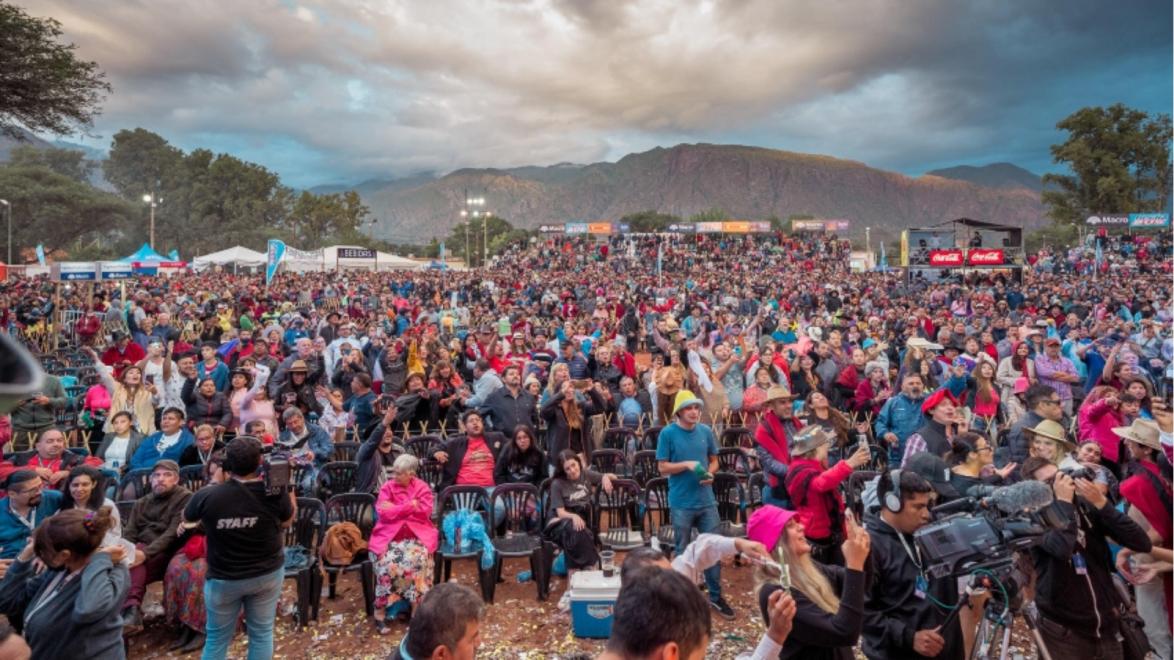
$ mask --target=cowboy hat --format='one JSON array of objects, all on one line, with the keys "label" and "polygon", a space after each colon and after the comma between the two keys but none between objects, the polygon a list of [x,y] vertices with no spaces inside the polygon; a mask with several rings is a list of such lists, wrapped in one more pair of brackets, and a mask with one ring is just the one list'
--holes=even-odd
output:
[{"label": "cowboy hat", "polygon": [[791,393],[787,388],[780,385],[773,385],[768,388],[766,395],[767,397],[765,403],[769,404],[777,400],[793,400],[793,397]]},{"label": "cowboy hat", "polygon": [[910,337],[906,342],[906,346],[909,348],[916,348],[926,350],[943,350],[943,346],[939,344],[933,343],[919,336]]},{"label": "cowboy hat", "polygon": [[822,426],[812,425],[804,428],[792,438],[789,447],[792,457],[803,455],[808,453],[816,449],[821,446],[830,444],[833,438]]},{"label": "cowboy hat", "polygon": [[1154,421],[1139,418],[1134,420],[1129,427],[1113,427],[1112,431],[1119,437],[1156,450],[1161,451],[1162,447],[1160,439],[1160,429]]},{"label": "cowboy hat", "polygon": [[1034,427],[1025,427],[1022,431],[1054,441],[1063,446],[1065,451],[1070,452],[1075,450],[1076,446],[1066,438],[1065,432],[1062,426],[1056,421],[1045,419],[1040,422]]}]

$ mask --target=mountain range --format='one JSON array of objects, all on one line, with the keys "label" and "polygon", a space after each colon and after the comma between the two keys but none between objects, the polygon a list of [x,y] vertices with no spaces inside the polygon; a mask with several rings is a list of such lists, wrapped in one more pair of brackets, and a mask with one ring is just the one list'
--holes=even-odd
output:
[{"label": "mountain range", "polygon": [[853,235],[862,235],[868,226],[877,238],[893,238],[904,228],[929,225],[964,217],[1034,228],[1046,224],[1038,176],[1008,163],[937,170],[916,178],[833,157],[736,145],[685,144],[628,155],[615,162],[493,169],[461,169],[436,179],[425,175],[381,185],[365,185],[360,193],[376,219],[374,236],[402,243],[419,242],[446,235],[458,222],[466,195],[486,198],[486,208],[518,227],[533,228],[543,224],[616,220],[627,214],[651,209],[684,217],[718,208],[731,218],[752,220],[806,214],[821,218],[851,220]]},{"label": "mountain range", "polygon": [[[880,239],[892,239],[903,229],[964,217],[1034,228],[1046,225],[1039,176],[1010,163],[944,168],[913,177],[834,157],[738,145],[682,144],[628,155],[615,162],[456,170],[444,176],[424,172],[396,179],[371,179],[357,185],[335,184],[309,188],[314,193],[358,192],[376,220],[373,235],[397,243],[422,243],[446,236],[461,219],[459,213],[467,196],[485,197],[486,209],[522,228],[570,222],[615,221],[627,214],[650,210],[685,217],[717,209],[733,219],[757,220],[802,215],[852,221],[851,235],[862,235],[866,226]],[[85,151],[89,160],[103,160],[105,152],[60,141],[46,141],[27,133],[25,144],[39,148],[55,147]],[[8,160],[11,150],[21,143],[0,135],[0,161]],[[90,183],[109,189],[97,167]]]}]

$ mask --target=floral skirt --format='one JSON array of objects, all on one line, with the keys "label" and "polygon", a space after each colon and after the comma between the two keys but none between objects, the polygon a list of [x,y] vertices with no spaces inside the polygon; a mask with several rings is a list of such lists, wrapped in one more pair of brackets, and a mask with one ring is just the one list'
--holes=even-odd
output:
[{"label": "floral skirt", "polygon": [[389,543],[387,550],[374,562],[375,582],[375,608],[385,608],[401,600],[406,600],[413,608],[432,586],[434,566],[433,556],[422,543],[414,539]]},{"label": "floral skirt", "polygon": [[204,601],[204,585],[208,562],[203,558],[192,560],[181,552],[175,555],[169,563],[164,579],[164,589],[163,602],[166,620],[171,623],[179,622],[201,633],[205,632],[206,613]]}]

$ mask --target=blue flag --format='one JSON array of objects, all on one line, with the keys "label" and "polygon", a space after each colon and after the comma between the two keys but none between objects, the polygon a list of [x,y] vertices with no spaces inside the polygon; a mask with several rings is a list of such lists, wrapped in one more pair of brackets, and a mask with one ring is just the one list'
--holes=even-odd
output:
[{"label": "blue flag", "polygon": [[268,255],[265,275],[266,287],[271,282],[282,259],[285,253],[286,247],[283,241],[271,238],[268,242],[268,248],[267,253]]},{"label": "blue flag", "polygon": [[38,244],[35,249],[38,262],[40,266],[46,266],[46,259],[44,251],[42,244]]},{"label": "blue flag", "polygon": [[887,260],[885,245],[882,240],[880,244],[880,251],[879,266],[882,272],[887,272],[888,265]]}]

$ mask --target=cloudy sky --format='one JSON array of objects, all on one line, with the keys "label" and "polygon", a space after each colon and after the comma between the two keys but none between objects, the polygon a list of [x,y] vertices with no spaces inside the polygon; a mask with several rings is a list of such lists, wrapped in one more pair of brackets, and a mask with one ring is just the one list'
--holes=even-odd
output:
[{"label": "cloudy sky", "polygon": [[263,164],[297,187],[460,168],[614,160],[628,153],[685,142],[737,143],[832,155],[914,175],[942,166],[1010,161],[1038,172],[1048,172],[1056,122],[1079,107],[1120,102],[1151,112],[1171,112],[1171,0],[942,1],[933,0],[246,0],[15,0],[34,15],[56,17],[83,57],[99,62],[114,88],[87,144],[106,147],[114,131],[141,125],[186,150],[203,146]]}]

